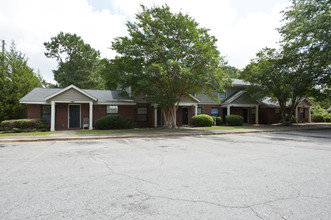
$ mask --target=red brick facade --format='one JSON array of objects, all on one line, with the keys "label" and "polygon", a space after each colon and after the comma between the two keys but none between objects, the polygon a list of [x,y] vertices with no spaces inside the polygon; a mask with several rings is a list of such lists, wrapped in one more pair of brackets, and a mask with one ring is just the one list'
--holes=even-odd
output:
[{"label": "red brick facade", "polygon": [[34,118],[41,118],[41,105],[39,104],[33,104],[35,105],[30,104],[28,105],[27,106],[27,118],[33,119]]},{"label": "red brick facade", "polygon": [[[118,114],[125,118],[133,118],[135,123],[136,127],[154,127],[154,107],[149,104],[138,103],[137,105],[118,105]],[[56,103],[55,130],[68,130],[68,114],[69,104],[61,103]],[[259,108],[259,123],[264,124],[273,123],[277,123],[281,121],[281,118],[277,116],[275,108]],[[182,126],[182,120],[183,122],[182,113],[183,109],[186,108],[188,109],[188,125],[192,126],[192,118],[195,114],[195,106],[179,106],[176,113],[177,126]],[[254,108],[250,107],[231,107],[231,114],[234,114],[243,116],[244,109],[247,109],[248,113],[248,123],[255,124],[255,119],[252,113]],[[41,118],[41,104],[27,104],[27,118]],[[93,105],[93,127],[95,127],[95,121],[100,118],[106,116],[106,105]],[[203,105],[199,104],[198,107],[201,108],[201,113],[211,115],[212,108],[218,108],[218,115],[223,118],[223,111],[226,111],[226,108],[220,106],[222,105]],[[84,118],[89,118],[89,104],[85,103],[80,104],[81,113],[81,129],[83,126]],[[300,113],[301,108],[299,106],[297,115],[298,117],[298,122],[308,122],[309,112],[309,108],[304,108],[304,111]],[[138,107],[147,107],[147,121],[138,121]]]}]

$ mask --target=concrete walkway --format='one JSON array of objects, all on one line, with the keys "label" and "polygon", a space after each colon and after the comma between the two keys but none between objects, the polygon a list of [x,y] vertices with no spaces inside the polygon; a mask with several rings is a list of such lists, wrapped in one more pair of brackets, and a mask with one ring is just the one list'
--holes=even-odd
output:
[{"label": "concrete walkway", "polygon": [[50,135],[30,136],[6,136],[0,137],[0,143],[11,142],[26,142],[49,141],[60,141],[83,140],[113,139],[130,138],[149,138],[172,137],[192,136],[207,135],[227,135],[232,134],[255,133],[278,132],[305,131],[314,130],[331,130],[331,124],[311,123],[305,124],[295,124],[289,127],[277,125],[262,125],[250,128],[250,129],[222,130],[212,130],[198,129],[190,127],[182,127],[182,129],[173,131],[156,131],[151,128],[151,132],[146,131],[142,132],[137,132],[101,134],[76,134],[77,131],[69,130],[71,131],[60,131],[56,133]]}]

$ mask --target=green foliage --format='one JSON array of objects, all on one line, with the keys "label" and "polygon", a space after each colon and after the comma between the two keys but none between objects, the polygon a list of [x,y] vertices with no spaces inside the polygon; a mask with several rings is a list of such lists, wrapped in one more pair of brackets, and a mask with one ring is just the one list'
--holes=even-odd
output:
[{"label": "green foliage", "polygon": [[218,126],[222,125],[223,119],[222,121],[222,117],[218,116],[217,118],[216,116],[216,125]]},{"label": "green foliage", "polygon": [[73,84],[80,88],[85,89],[103,89],[104,85],[101,76],[99,72],[100,65],[99,60],[100,52],[94,49],[88,44],[84,43],[84,41],[80,37],[75,34],[66,33],[60,32],[56,37],[52,37],[50,42],[45,42],[44,45],[47,51],[45,53],[46,57],[51,58],[55,58],[58,62],[58,70],[53,70],[54,78],[58,83],[60,87],[65,87]]},{"label": "green foliage", "polygon": [[44,121],[41,119],[19,119],[17,120],[7,120],[3,121],[0,123],[0,127],[7,132],[10,131],[18,132],[14,130],[14,128],[26,131],[29,131],[42,130],[46,129],[46,125]]},{"label": "green foliage", "polygon": [[193,116],[192,118],[193,122],[193,126],[198,127],[211,127],[213,124],[213,117],[210,116],[205,114],[201,114],[199,115]]},{"label": "green foliage", "polygon": [[19,128],[14,128],[11,130],[15,133],[20,133],[22,130]]},{"label": "green foliage", "polygon": [[320,105],[315,105],[312,109],[312,117],[313,121],[319,122],[320,121],[325,121],[323,122],[330,121],[331,117],[331,113],[328,112],[327,109],[322,108]]},{"label": "green foliage", "polygon": [[315,84],[324,87],[331,87],[331,81],[330,73],[331,67],[331,46],[330,42],[331,36],[331,0],[292,0],[292,5],[283,12],[285,24],[279,31],[283,38],[284,48],[291,50],[306,64],[301,66],[300,67],[301,71],[307,71],[311,74]]},{"label": "green foliage", "polygon": [[226,73],[232,78],[233,78],[237,79],[239,74],[239,69],[233,66],[228,65],[224,65],[223,67],[222,65],[222,70]]},{"label": "green foliage", "polygon": [[243,117],[239,115],[227,115],[226,118],[227,124],[230,126],[242,126],[243,124]]},{"label": "green foliage", "polygon": [[309,72],[302,72],[300,66],[304,65],[304,61],[300,61],[299,57],[287,50],[285,51],[278,51],[275,49],[265,48],[255,55],[258,56],[240,72],[240,78],[251,83],[248,91],[252,94],[254,94],[255,98],[260,99],[267,96],[278,102],[280,107],[283,123],[291,122],[291,117],[296,107],[302,99],[303,97],[308,96],[316,90],[313,81]]},{"label": "green foliage", "polygon": [[41,87],[41,84],[37,75],[33,71],[33,69],[29,67],[27,63],[28,59],[26,58],[24,54],[16,50],[14,43],[12,43],[9,51],[5,51],[5,57],[1,56],[0,63],[0,121],[8,119],[21,118],[25,116],[26,112],[26,106],[19,103],[19,100],[29,92],[36,87]]},{"label": "green foliage", "polygon": [[172,128],[176,126],[176,104],[182,98],[188,94],[193,93],[198,93],[206,90],[210,96],[214,95],[211,91],[222,91],[230,81],[224,79],[228,77],[220,68],[222,61],[220,54],[216,47],[216,38],[210,35],[207,29],[198,27],[198,23],[188,16],[180,12],[176,14],[171,12],[169,6],[165,6],[148,8],[142,5],[142,11],[136,15],[136,22],[127,22],[129,36],[116,38],[112,45],[112,49],[116,51],[119,55],[115,59],[108,61],[104,64],[103,77],[106,81],[107,87],[114,88],[118,87],[125,88],[131,86],[132,90],[135,95],[143,95],[148,103],[156,103],[161,108],[166,128]]},{"label": "green foliage", "polygon": [[109,115],[96,120],[96,129],[102,130],[113,129],[119,129],[132,128],[133,126],[133,120],[134,119],[130,118],[125,119],[119,115]]}]

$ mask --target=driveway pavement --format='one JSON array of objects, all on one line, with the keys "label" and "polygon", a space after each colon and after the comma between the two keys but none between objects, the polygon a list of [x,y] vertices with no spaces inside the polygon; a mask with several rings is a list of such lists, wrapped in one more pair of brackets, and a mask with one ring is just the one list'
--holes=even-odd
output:
[{"label": "driveway pavement", "polygon": [[255,134],[221,135],[185,137],[145,138],[116,139],[112,140],[9,143],[0,143],[0,219],[214,219],[331,219],[331,130],[324,131],[263,133]]}]

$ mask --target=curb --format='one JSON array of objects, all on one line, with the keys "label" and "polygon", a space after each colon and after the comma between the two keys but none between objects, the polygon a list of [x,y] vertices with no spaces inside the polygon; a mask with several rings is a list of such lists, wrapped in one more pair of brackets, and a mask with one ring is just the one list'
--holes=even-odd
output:
[{"label": "curb", "polygon": [[89,136],[79,137],[81,136],[73,137],[64,137],[32,138],[27,138],[15,139],[11,138],[7,139],[0,139],[0,143],[27,142],[40,142],[63,141],[72,141],[105,140],[109,139],[140,138],[154,138],[175,137],[179,137],[200,136],[223,135],[247,134],[254,133],[264,133],[287,132],[307,131],[318,130],[331,130],[331,127],[321,127],[319,128],[311,128],[289,129],[284,129],[262,130],[240,131],[218,132],[205,132],[207,131],[202,132],[190,133],[155,133],[154,135],[148,134],[150,135],[134,135],[112,136]]}]

